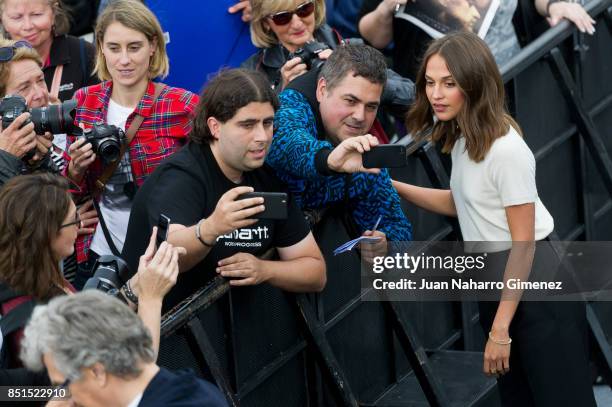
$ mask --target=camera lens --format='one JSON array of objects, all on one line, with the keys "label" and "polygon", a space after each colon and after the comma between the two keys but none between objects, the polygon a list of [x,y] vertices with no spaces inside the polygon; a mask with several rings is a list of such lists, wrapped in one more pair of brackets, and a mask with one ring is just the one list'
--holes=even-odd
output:
[{"label": "camera lens", "polygon": [[114,288],[118,289],[122,286],[122,282],[118,275],[117,271],[112,267],[108,265],[100,265],[96,270],[93,277],[88,280],[85,285],[83,289],[96,289],[101,291],[106,292]]},{"label": "camera lens", "polygon": [[101,142],[98,147],[97,153],[105,163],[111,163],[116,161],[121,158],[119,157],[120,153],[120,146],[114,139],[108,139]]},{"label": "camera lens", "polygon": [[51,105],[39,108],[31,108],[31,119],[35,126],[35,132],[40,135],[49,132],[53,134],[72,134],[74,127],[74,120],[76,112],[76,101],[72,100],[56,105]]}]

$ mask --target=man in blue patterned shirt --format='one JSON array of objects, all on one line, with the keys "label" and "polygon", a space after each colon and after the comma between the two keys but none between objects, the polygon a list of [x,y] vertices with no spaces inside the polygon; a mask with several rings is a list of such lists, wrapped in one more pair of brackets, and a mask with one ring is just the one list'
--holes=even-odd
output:
[{"label": "man in blue patterned shirt", "polygon": [[[300,206],[305,210],[326,208],[332,205],[342,205],[342,210],[350,214],[360,234],[382,237],[377,248],[386,247],[386,241],[407,241],[412,239],[411,225],[400,208],[400,197],[392,186],[388,171],[384,169],[365,169],[362,164],[362,154],[378,144],[377,139],[368,133],[375,119],[386,78],[386,65],[382,54],[373,48],[362,44],[340,46],[329,58],[319,73],[314,69],[292,81],[280,95],[280,107],[275,116],[275,130],[272,145],[266,161],[289,186]],[[377,231],[369,231],[380,215],[382,218]]]}]

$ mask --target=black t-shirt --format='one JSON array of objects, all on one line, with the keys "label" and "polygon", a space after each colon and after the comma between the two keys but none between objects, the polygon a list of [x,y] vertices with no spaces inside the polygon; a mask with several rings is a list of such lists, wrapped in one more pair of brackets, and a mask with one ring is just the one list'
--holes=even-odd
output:
[{"label": "black t-shirt", "polygon": [[[401,18],[393,18],[393,40],[394,44],[393,53],[393,68],[397,73],[414,81],[423,55],[429,43],[432,39],[428,34],[413,24]],[[383,0],[364,0],[362,6],[359,18],[360,19],[365,15],[376,9]]]},{"label": "black t-shirt", "polygon": [[[163,214],[169,217],[173,223],[191,226],[212,214],[221,196],[230,189],[240,186],[252,186],[256,192],[286,192],[286,188],[269,167],[265,166],[243,174],[243,181],[239,184],[235,184],[226,177],[220,169],[208,144],[201,145],[191,142],[159,166],[140,188],[134,199],[123,254],[133,274],[137,270],[139,258],[144,252],[148,244],[152,228],[157,225],[159,214]],[[309,228],[293,198],[289,200],[287,220],[276,220],[262,219],[250,227],[239,229],[229,234],[219,237],[215,245],[204,259],[191,270],[181,273],[176,286],[164,298],[164,311],[169,309],[201,287],[215,275],[215,269],[218,261],[240,252],[248,253],[258,256],[275,247],[289,247],[303,240],[309,234]]]}]

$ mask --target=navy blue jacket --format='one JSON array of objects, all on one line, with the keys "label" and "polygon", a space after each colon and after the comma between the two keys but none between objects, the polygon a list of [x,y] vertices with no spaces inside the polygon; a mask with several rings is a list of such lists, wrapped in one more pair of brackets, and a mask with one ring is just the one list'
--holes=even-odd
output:
[{"label": "navy blue jacket", "polygon": [[191,371],[187,370],[172,372],[161,367],[160,370],[154,377],[145,390],[142,398],[138,406],[145,407],[227,407],[228,405],[225,399],[219,390],[212,384],[196,377]]}]

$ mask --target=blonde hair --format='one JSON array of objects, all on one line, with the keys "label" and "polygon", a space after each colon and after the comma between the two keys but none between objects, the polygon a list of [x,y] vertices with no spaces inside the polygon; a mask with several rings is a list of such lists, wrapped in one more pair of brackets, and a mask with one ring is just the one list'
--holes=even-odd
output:
[{"label": "blonde hair", "polygon": [[150,60],[149,67],[149,79],[157,77],[165,78],[169,72],[169,63],[162,29],[160,23],[152,12],[143,4],[139,1],[133,0],[116,0],[109,4],[98,18],[95,31],[96,39],[96,63],[94,71],[101,80],[108,80],[112,79],[107,66],[103,51],[104,36],[107,29],[112,23],[117,22],[128,28],[143,33],[150,43],[156,42],[156,48],[154,53]]},{"label": "blonde hair", "polygon": [[[0,62],[0,97],[5,96],[10,74],[10,69],[11,63],[23,60],[33,60],[38,66],[42,68],[43,64],[40,56],[34,48],[20,47],[14,49],[14,54],[10,61]],[[2,38],[0,36],[0,47],[14,47],[16,41]]]},{"label": "blonde hair", "polygon": [[[62,35],[68,33],[70,28],[70,16],[66,11],[63,5],[61,0],[47,0],[48,4],[52,9],[54,15],[54,19],[53,28],[52,34],[56,36]],[[0,0],[0,16],[3,12],[5,0]],[[4,28],[2,27],[2,32],[4,36],[8,38],[10,37]]]},{"label": "blonde hair", "polygon": [[[294,0],[251,0],[252,14],[252,20],[250,25],[251,39],[253,44],[259,48],[269,48],[279,43],[278,39],[271,29],[265,27],[265,21],[268,16],[277,12],[285,10],[293,10]],[[325,5],[325,0],[314,0],[315,6],[315,30],[319,28],[325,21],[326,12]]]}]

